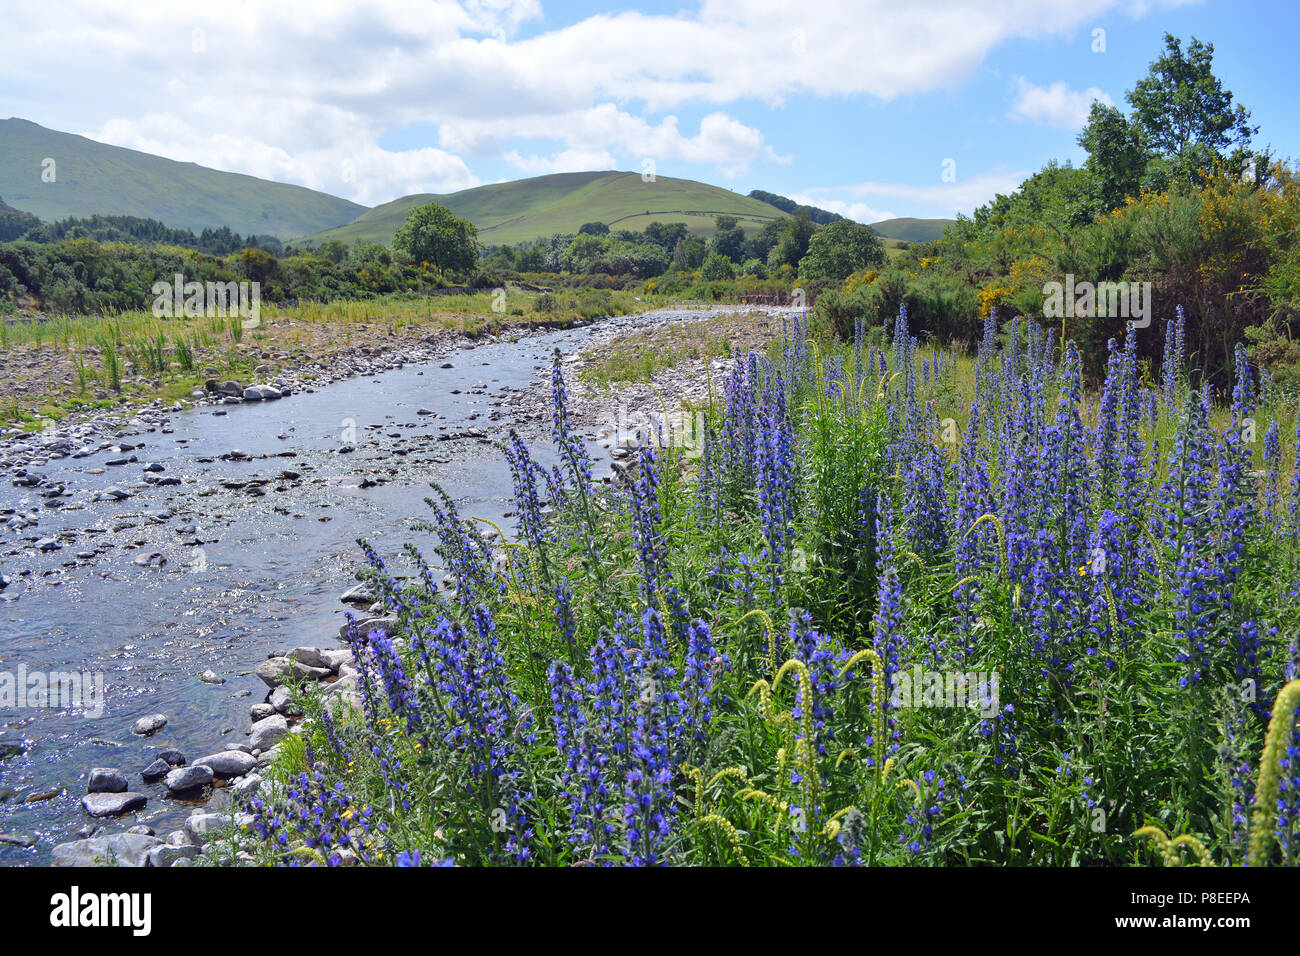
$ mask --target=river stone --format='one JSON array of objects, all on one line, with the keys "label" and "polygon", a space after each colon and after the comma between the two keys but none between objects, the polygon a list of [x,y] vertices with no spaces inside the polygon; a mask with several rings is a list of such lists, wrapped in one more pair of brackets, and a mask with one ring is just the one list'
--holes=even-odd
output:
[{"label": "river stone", "polygon": [[375,601],[377,596],[372,587],[366,583],[359,583],[343,593],[339,599],[342,603],[369,605]]},{"label": "river stone", "polygon": [[291,674],[300,679],[321,680],[333,673],[327,668],[309,666],[286,657],[274,657],[261,662],[256,669],[256,674],[270,687],[280,686]]},{"label": "river stone", "polygon": [[140,718],[133,724],[132,731],[135,734],[145,736],[151,735],[158,732],[166,726],[168,717],[162,714],[154,714]]},{"label": "river stone", "polygon": [[297,661],[309,667],[331,669],[329,664],[323,657],[319,649],[305,646],[301,646],[293,649],[286,655],[289,659]]},{"label": "river stone", "polygon": [[251,755],[240,750],[228,750],[199,758],[193,762],[195,766],[202,765],[207,766],[216,777],[226,778],[240,776],[247,773],[257,765],[257,759]]},{"label": "river stone", "polygon": [[184,825],[184,831],[194,844],[200,847],[206,845],[211,833],[230,827],[230,818],[227,814],[219,813],[196,813],[188,818]]},{"label": "river stone", "polygon": [[[367,634],[373,631],[379,631],[390,638],[401,634],[401,625],[397,617],[384,617],[380,618],[374,618],[359,622],[355,625],[358,633]],[[346,623],[340,627],[340,639],[347,642],[349,625]]]},{"label": "river stone", "polygon": [[237,797],[244,798],[248,798],[256,794],[261,787],[263,780],[261,776],[255,773],[250,773],[232,785],[231,789]]},{"label": "river stone", "polygon": [[152,783],[164,778],[171,770],[171,765],[161,759],[155,759],[150,765],[140,772],[142,779],[147,783]]},{"label": "river stone", "polygon": [[167,773],[164,783],[168,790],[172,792],[182,792],[197,789],[212,784],[214,774],[210,767],[200,764],[178,768]]},{"label": "river stone", "polygon": [[176,749],[165,749],[157,753],[157,758],[165,762],[172,767],[184,765],[186,762],[186,757],[182,752]]},{"label": "river stone", "polygon": [[105,836],[98,836],[83,840],[61,844],[53,848],[51,862],[54,867],[76,867],[99,866],[114,864],[137,867],[144,866],[149,851],[163,843],[157,837],[134,833],[117,833]]},{"label": "river stone", "polygon": [[164,844],[159,846],[152,847],[147,853],[147,866],[158,868],[173,866],[178,860],[190,860],[197,856],[200,851],[199,847],[192,845],[181,846]]},{"label": "river stone", "polygon": [[118,770],[110,768],[95,768],[91,770],[88,785],[88,793],[121,793],[127,791],[129,786],[128,781]]},{"label": "river stone", "polygon": [[28,747],[22,739],[10,735],[6,732],[0,729],[0,762],[10,757],[23,754]]},{"label": "river stone", "polygon": [[81,799],[82,807],[93,817],[116,816],[142,808],[147,802],[146,796],[139,793],[125,792],[115,793],[91,793]]},{"label": "river stone", "polygon": [[[269,698],[268,705],[272,711],[287,716],[302,716],[302,711],[293,701],[292,695],[288,689],[282,686],[274,689]],[[256,718],[261,719],[270,716],[269,712]]]},{"label": "river stone", "polygon": [[[271,716],[277,712],[276,707],[271,703],[264,702],[255,704],[250,707],[250,717],[253,722],[259,721]],[[276,688],[275,693],[281,692],[284,688]]]},{"label": "river stone", "polygon": [[326,666],[330,668],[333,672],[338,672],[343,665],[352,663],[353,659],[353,652],[347,648],[335,648],[331,649],[321,649],[320,655]]},{"label": "river stone", "polygon": [[277,714],[252,724],[250,735],[250,744],[254,750],[266,750],[273,746],[286,736],[288,732],[288,725],[286,719],[282,716]]},{"label": "river stone", "polygon": [[205,683],[220,685],[225,683],[225,678],[217,674],[213,671],[209,669],[202,672],[199,676],[199,680]]}]

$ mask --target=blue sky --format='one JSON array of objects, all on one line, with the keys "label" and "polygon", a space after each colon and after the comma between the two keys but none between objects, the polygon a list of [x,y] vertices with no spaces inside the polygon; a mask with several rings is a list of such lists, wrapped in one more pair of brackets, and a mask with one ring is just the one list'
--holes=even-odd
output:
[{"label": "blue sky", "polygon": [[797,5],[771,0],[619,6],[542,0],[288,0],[211,5],[170,0],[59,0],[11,10],[0,58],[0,113],[183,160],[310,186],[373,205],[415,191],[440,192],[553,171],[654,166],[657,174],[703,180],[744,192],[757,187],[822,205],[867,221],[894,216],[951,216],[1008,190],[1051,158],[1083,160],[1074,138],[1094,96],[1125,106],[1124,95],[1160,52],[1164,32],[1215,43],[1215,70],[1261,127],[1257,141],[1284,157],[1300,157],[1300,133],[1293,118],[1300,3],[1155,0],[915,0],[906,4],[861,0]]}]

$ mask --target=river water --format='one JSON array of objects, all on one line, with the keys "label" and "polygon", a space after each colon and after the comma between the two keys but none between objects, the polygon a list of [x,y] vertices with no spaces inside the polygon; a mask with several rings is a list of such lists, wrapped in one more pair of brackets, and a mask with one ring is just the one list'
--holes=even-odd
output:
[{"label": "river water", "polygon": [[[176,747],[192,758],[245,741],[251,704],[263,700],[268,690],[251,670],[271,653],[302,645],[335,647],[345,607],[338,599],[363,561],[355,540],[362,536],[400,567],[400,545],[411,540],[433,558],[429,536],[411,530],[412,521],[428,517],[428,482],[437,481],[456,499],[462,514],[490,518],[508,528],[512,497],[509,469],[495,446],[511,423],[501,402],[547,375],[554,348],[571,353],[599,329],[674,321],[681,313],[654,312],[450,352],[443,360],[353,379],[276,401],[172,413],[166,426],[119,437],[134,449],[58,460],[30,470],[68,489],[53,508],[32,488],[0,486],[0,507],[40,512],[38,535],[58,538],[62,548],[44,553],[12,534],[1,571],[13,582],[0,593],[0,673],[65,672],[103,674],[103,714],[45,707],[0,708],[0,733],[26,741],[26,752],[0,759],[0,865],[44,863],[54,845],[74,838],[92,821],[79,806],[92,767],[118,768],[149,803],[137,814],[103,822],[109,832],[144,822],[163,834],[182,825],[193,806],[169,799],[161,784],[144,785],[138,774],[162,748]],[[133,721],[153,712],[167,715],[167,728],[149,739],[131,734]],[[547,432],[523,430],[541,462],[552,462]],[[145,485],[145,463],[162,465],[157,477],[180,478],[180,485]],[[133,492],[125,501],[96,501],[94,496],[112,486]],[[206,669],[225,679],[221,685],[198,680]],[[29,848],[4,840],[5,834],[35,841]],[[588,444],[594,460],[605,459],[604,448]],[[106,462],[132,456],[138,460],[114,467]]]}]

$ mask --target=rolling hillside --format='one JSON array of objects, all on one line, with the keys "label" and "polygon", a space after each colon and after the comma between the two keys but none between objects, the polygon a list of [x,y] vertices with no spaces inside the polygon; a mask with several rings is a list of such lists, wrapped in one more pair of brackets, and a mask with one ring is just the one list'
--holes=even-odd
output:
[{"label": "rolling hillside", "polygon": [[639,173],[609,171],[556,174],[473,188],[450,194],[419,194],[403,197],[365,212],[350,224],[308,236],[305,241],[315,246],[327,240],[389,242],[410,208],[434,201],[476,224],[480,238],[486,245],[509,244],[561,233],[576,233],[581,224],[600,220],[615,229],[643,230],[649,222],[684,222],[693,234],[712,235],[716,214],[736,215],[748,233],[784,214],[765,203],[722,188],[691,181],[659,176],[654,182],[643,182]]},{"label": "rolling hillside", "polygon": [[[157,219],[174,228],[200,229],[225,225],[238,232],[293,238],[352,221],[367,207],[306,188],[208,168],[96,142],[84,137],[52,130],[19,118],[0,120],[0,194],[9,205],[49,221],[75,216],[120,214]],[[42,182],[42,163],[47,157],[55,161],[55,182]]]},{"label": "rolling hillside", "polygon": [[942,218],[930,219],[905,218],[896,218],[875,223],[872,228],[883,237],[909,242],[923,242],[941,238],[945,228],[955,222],[955,220]]}]

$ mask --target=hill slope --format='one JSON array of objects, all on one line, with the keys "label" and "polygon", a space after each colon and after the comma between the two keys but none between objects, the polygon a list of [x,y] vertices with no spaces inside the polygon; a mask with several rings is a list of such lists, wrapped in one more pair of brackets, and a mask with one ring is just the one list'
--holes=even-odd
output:
[{"label": "hill slope", "polygon": [[712,235],[716,214],[736,215],[748,233],[784,214],[766,203],[717,187],[693,181],[659,176],[652,182],[643,182],[639,173],[606,171],[556,174],[472,188],[449,194],[415,194],[367,210],[352,223],[305,237],[314,246],[331,239],[388,243],[410,209],[434,201],[476,225],[481,240],[487,245],[510,244],[561,233],[576,233],[582,224],[599,220],[614,229],[643,230],[649,222],[684,222],[692,234]]},{"label": "hill slope", "polygon": [[[246,175],[218,171],[190,163],[182,163],[134,150],[107,145],[76,135],[50,130],[24,119],[0,120],[0,195],[12,206],[49,221],[75,216],[119,214],[157,219],[174,228],[197,230],[225,225],[238,232],[293,238],[352,221],[367,207],[303,187],[273,182]],[[42,182],[42,162],[48,157],[55,161],[55,182]]]},{"label": "hill slope", "polygon": [[871,227],[883,237],[911,242],[922,242],[941,238],[945,228],[956,221],[944,218],[927,219],[907,218],[896,218],[875,223]]}]

